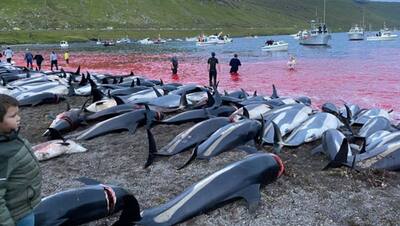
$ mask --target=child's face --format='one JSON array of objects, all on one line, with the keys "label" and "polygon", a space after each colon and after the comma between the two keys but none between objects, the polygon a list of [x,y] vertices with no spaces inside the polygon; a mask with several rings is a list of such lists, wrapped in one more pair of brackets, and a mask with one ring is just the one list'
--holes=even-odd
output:
[{"label": "child's face", "polygon": [[18,107],[10,106],[7,110],[2,122],[0,122],[0,132],[7,133],[11,132],[13,130],[17,130],[19,126],[20,122],[19,109]]}]

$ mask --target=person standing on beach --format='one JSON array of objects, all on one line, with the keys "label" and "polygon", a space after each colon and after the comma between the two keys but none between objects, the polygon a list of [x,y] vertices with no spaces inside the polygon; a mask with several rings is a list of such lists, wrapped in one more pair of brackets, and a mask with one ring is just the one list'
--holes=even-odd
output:
[{"label": "person standing on beach", "polygon": [[64,59],[67,65],[69,64],[69,53],[67,50],[64,54]]},{"label": "person standing on beach", "polygon": [[19,114],[18,101],[12,97],[4,94],[0,94],[0,225],[5,226],[35,226],[35,216],[32,210],[41,202],[41,196],[42,176],[39,163],[32,151],[30,143],[19,135],[20,118]]},{"label": "person standing on beach", "polygon": [[175,56],[171,58],[171,63],[172,65],[171,64],[172,75],[177,75],[178,67],[178,60],[176,56]]},{"label": "person standing on beach", "polygon": [[31,52],[30,52],[28,48],[26,50],[25,56],[24,58],[27,64],[27,66],[25,67],[32,69],[33,67],[33,56]]},{"label": "person standing on beach", "polygon": [[44,59],[42,55],[41,54],[37,54],[34,56],[34,61],[35,59],[39,72],[41,69],[41,65]]},{"label": "person standing on beach", "polygon": [[240,65],[241,67],[241,63],[239,59],[238,60],[238,55],[236,54],[234,54],[234,58],[231,59],[229,65],[231,66],[230,73],[233,74],[237,74],[239,67]]},{"label": "person standing on beach", "polygon": [[4,49],[3,55],[5,56],[7,63],[10,63],[11,65],[12,58],[14,53],[13,52],[10,48],[11,47],[7,47],[5,51]]},{"label": "person standing on beach", "polygon": [[51,69],[51,71],[53,71],[53,67],[54,65],[57,71],[58,69],[57,54],[53,51],[52,51],[50,55]]},{"label": "person standing on beach", "polygon": [[[212,86],[216,85],[217,78],[217,74],[219,70],[220,72],[220,68],[218,60],[215,56],[216,55],[214,51],[213,53],[212,51],[211,56],[208,60],[208,64],[209,78],[209,83],[210,87],[214,87]],[[217,69],[218,67],[218,71]]]}]

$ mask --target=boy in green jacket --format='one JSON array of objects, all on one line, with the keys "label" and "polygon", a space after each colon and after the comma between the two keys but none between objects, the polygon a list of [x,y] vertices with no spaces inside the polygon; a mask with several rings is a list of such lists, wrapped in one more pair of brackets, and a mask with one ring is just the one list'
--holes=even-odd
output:
[{"label": "boy in green jacket", "polygon": [[42,176],[40,170],[39,164],[31,149],[31,145],[26,140],[21,138],[18,134],[20,119],[18,105],[18,101],[14,98],[0,93],[0,226],[34,226],[34,217],[33,210],[39,203],[41,199],[41,184]]}]

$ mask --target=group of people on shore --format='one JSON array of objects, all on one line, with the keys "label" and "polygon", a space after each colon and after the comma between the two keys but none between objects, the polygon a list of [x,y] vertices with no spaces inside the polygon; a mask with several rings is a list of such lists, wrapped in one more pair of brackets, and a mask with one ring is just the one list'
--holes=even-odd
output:
[{"label": "group of people on shore", "polygon": [[[42,64],[44,60],[44,57],[39,53],[35,55],[33,55],[31,51],[27,48],[24,55],[24,60],[26,63],[26,67],[32,69],[33,69],[33,62],[35,61],[38,70],[42,70]],[[52,72],[54,67],[57,71],[58,69],[58,56],[56,52],[52,50],[49,56],[50,64],[50,68]],[[9,47],[8,47],[2,52],[4,53],[0,53],[0,63],[2,57],[5,56],[6,62],[11,64],[14,54],[13,50]],[[65,50],[64,55],[64,59],[67,65],[69,64],[69,52]]]}]

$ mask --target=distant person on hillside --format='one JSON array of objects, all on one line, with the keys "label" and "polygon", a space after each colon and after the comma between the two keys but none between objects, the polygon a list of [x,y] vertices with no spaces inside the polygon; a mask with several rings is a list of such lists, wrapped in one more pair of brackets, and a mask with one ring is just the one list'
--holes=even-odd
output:
[{"label": "distant person on hillside", "polygon": [[[217,74],[219,70],[220,72],[220,68],[218,60],[215,56],[216,55],[214,51],[213,53],[212,51],[211,56],[208,60],[208,64],[209,78],[209,84],[212,88],[215,84],[216,85],[217,78]],[[218,66],[218,71],[217,68],[217,64]]]},{"label": "distant person on hillside", "polygon": [[14,53],[13,52],[10,48],[11,47],[7,47],[6,50],[3,51],[3,55],[5,56],[7,63],[10,63],[11,65],[12,58]]},{"label": "distant person on hillside", "polygon": [[42,55],[41,54],[37,54],[34,56],[34,60],[35,60],[39,71],[41,70],[41,66],[44,59]]},{"label": "distant person on hillside", "polygon": [[238,55],[236,54],[234,54],[234,56],[230,61],[229,65],[231,66],[230,73],[233,74],[237,74],[239,67],[240,65],[241,67],[241,63],[239,59],[238,60]]},{"label": "distant person on hillside", "polygon": [[64,54],[64,59],[67,65],[69,64],[69,53],[67,50]]},{"label": "distant person on hillside", "polygon": [[26,60],[27,66],[25,67],[32,69],[33,67],[33,56],[31,52],[30,52],[28,48],[27,47],[26,52],[24,58],[25,62]]},{"label": "distant person on hillside", "polygon": [[178,70],[178,60],[176,56],[175,56],[171,58],[171,63],[172,65],[171,64],[172,75],[176,75]]},{"label": "distant person on hillside", "polygon": [[50,55],[51,69],[51,71],[53,71],[53,67],[54,65],[57,71],[58,69],[58,65],[57,58],[58,58],[56,53],[53,51],[52,51]]}]

